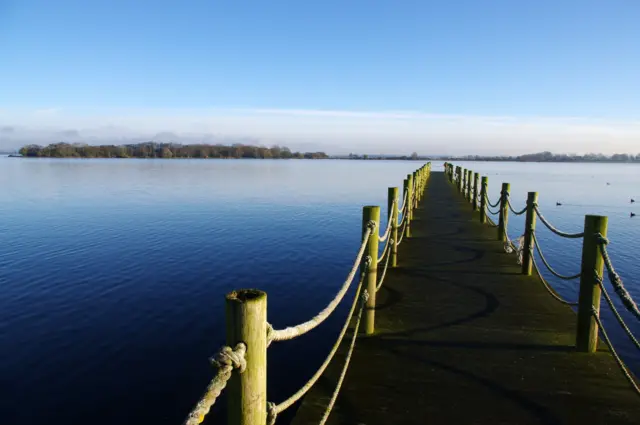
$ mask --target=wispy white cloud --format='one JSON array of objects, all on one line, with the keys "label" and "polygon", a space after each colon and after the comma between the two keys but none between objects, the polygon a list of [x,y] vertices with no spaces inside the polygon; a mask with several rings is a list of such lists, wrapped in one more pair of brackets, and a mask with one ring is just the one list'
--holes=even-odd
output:
[{"label": "wispy white cloud", "polygon": [[134,137],[148,138],[160,132],[170,132],[191,141],[203,135],[215,135],[218,140],[229,138],[247,138],[267,144],[276,143],[325,149],[330,152],[349,152],[394,153],[412,151],[428,154],[485,154],[502,153],[513,154],[546,150],[557,152],[583,152],[594,151],[606,153],[640,151],[640,120],[610,120],[581,117],[528,117],[436,114],[411,111],[386,111],[382,112],[290,109],[231,109],[211,108],[178,110],[166,109],[125,109],[72,111],[55,108],[46,108],[35,110],[18,110],[6,108],[0,110],[0,124],[17,128],[10,138],[0,139],[0,146],[24,141],[25,136],[43,142],[59,139],[61,132],[79,131],[79,136],[95,140],[111,140]]}]

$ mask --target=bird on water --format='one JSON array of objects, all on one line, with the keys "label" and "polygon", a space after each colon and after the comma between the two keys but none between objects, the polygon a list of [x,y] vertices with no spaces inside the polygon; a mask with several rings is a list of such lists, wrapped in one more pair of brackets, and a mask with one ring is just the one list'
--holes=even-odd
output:
[{"label": "bird on water", "polygon": [[630,217],[634,217],[637,215],[635,213],[631,212],[630,215]]},{"label": "bird on water", "polygon": [[556,206],[562,206],[562,203],[558,202],[556,202]]}]

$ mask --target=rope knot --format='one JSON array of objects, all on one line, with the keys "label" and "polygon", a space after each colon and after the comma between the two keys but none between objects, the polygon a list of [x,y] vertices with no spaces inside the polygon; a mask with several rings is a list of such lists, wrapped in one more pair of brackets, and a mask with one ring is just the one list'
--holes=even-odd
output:
[{"label": "rope knot", "polygon": [[267,334],[267,348],[273,341],[274,337],[274,333],[275,331],[273,327],[270,323],[267,323],[267,330],[266,328]]},{"label": "rope knot", "polygon": [[367,228],[371,229],[372,230],[376,228],[376,222],[374,220],[370,220],[367,224]]},{"label": "rope knot", "polygon": [[267,402],[267,421],[268,425],[274,425],[276,421],[277,417],[277,412],[275,403],[271,402]]},{"label": "rope knot", "polygon": [[599,283],[603,283],[603,277],[602,277],[598,274],[597,270],[594,269],[594,279]]},{"label": "rope knot", "polygon": [[364,263],[367,268],[371,266],[372,262],[372,258],[371,256],[367,256],[364,260]]},{"label": "rope knot", "polygon": [[600,244],[607,245],[609,244],[609,239],[605,237],[600,233],[596,233],[595,236],[596,239]]},{"label": "rope knot", "polygon": [[365,289],[362,294],[362,299],[363,303],[365,303],[367,302],[369,298],[369,294],[367,290]]},{"label": "rope knot", "polygon": [[236,345],[234,349],[228,346],[224,346],[210,361],[219,368],[222,368],[226,366],[231,366],[239,370],[240,373],[244,372],[246,368],[246,358],[245,360],[246,345],[241,342]]}]

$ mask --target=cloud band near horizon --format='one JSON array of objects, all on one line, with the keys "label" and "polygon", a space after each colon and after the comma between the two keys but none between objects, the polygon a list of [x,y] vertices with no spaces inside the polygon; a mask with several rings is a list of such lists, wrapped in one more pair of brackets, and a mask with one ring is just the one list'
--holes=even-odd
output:
[{"label": "cloud band near horizon", "polygon": [[433,114],[409,111],[388,111],[382,112],[287,109],[216,108],[175,110],[167,109],[97,109],[73,110],[56,108],[30,109],[0,108],[0,148],[13,149],[26,142],[49,143],[68,137],[93,143],[106,143],[126,139],[149,139],[163,132],[165,137],[175,136],[177,142],[193,142],[202,137],[213,138],[219,141],[244,139],[263,144],[284,144],[293,148],[321,150],[337,154],[350,152],[392,154],[416,151],[422,154],[480,155],[507,154],[511,155],[549,150],[558,153],[576,153],[597,152],[605,154],[640,151],[640,120],[615,120],[580,117],[530,117]]}]

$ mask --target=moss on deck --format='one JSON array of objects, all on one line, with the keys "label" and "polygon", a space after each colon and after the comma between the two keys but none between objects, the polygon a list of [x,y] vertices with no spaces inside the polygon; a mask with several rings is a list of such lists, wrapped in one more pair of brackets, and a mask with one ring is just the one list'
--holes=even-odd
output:
[{"label": "moss on deck", "polygon": [[[441,173],[433,172],[427,185],[426,193],[412,223],[412,236],[399,247],[399,268],[389,270],[385,284],[378,294],[375,336],[359,337],[347,377],[328,423],[333,424],[609,424],[640,424],[640,400],[624,379],[609,352],[603,349],[594,354],[577,353],[574,349],[576,315],[570,307],[560,304],[549,296],[537,277],[522,276],[513,255],[505,254],[501,243],[496,240],[496,229],[479,223],[478,216]],[[332,394],[344,357],[344,346],[323,377],[304,399],[293,422],[297,425],[318,423]]]}]

